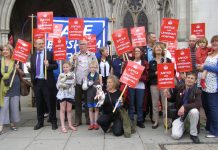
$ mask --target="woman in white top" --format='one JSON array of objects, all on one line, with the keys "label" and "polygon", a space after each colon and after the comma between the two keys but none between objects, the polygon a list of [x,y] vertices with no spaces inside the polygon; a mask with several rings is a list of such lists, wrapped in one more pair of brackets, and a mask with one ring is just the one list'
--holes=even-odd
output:
[{"label": "woman in white top", "polygon": [[205,136],[208,138],[211,138],[218,137],[218,35],[216,35],[212,37],[211,41],[212,47],[214,51],[212,54],[207,57],[203,66],[203,70],[207,70],[208,72],[205,79],[206,84],[206,88],[203,89],[202,94],[202,104],[204,108],[207,119],[206,126],[206,130],[209,131],[209,134]]},{"label": "woman in white top", "polygon": [[102,77],[103,89],[105,91],[106,91],[107,79],[107,78],[110,74],[111,68],[111,57],[108,52],[108,49],[105,47],[101,47],[103,48],[100,48],[101,57],[98,61],[99,65],[99,75],[100,73]]}]

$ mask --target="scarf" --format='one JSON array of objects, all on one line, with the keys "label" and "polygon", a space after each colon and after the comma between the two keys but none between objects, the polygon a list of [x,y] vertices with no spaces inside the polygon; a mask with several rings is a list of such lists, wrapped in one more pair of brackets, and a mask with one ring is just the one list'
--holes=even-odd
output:
[{"label": "scarf", "polygon": [[1,64],[1,70],[2,78],[0,82],[0,87],[1,85],[0,92],[0,107],[3,107],[4,105],[4,98],[6,94],[9,89],[9,86],[5,86],[4,80],[10,79],[9,78],[14,69],[14,60],[11,60],[8,67],[8,71],[6,73],[5,70],[5,59],[6,58],[2,57]]}]

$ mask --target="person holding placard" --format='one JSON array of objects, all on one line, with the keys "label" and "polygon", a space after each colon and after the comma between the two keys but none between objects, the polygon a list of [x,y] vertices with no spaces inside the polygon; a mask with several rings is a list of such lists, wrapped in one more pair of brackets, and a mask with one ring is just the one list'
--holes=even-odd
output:
[{"label": "person holding placard", "polygon": [[172,94],[171,95],[168,89],[164,89],[164,94],[168,99],[168,101],[175,102],[175,104],[177,112],[176,119],[173,121],[172,126],[172,133],[171,135],[173,139],[177,139],[177,140],[181,138],[185,130],[184,124],[188,119],[190,123],[190,137],[194,143],[198,144],[200,141],[197,135],[198,133],[198,128],[197,128],[199,121],[200,115],[199,110],[201,106],[201,91],[197,88],[196,84],[197,80],[197,75],[195,71],[191,71],[193,72],[188,72],[186,77],[185,79],[185,83],[174,89]]},{"label": "person holding placard", "polygon": [[[52,99],[52,94],[54,94],[50,91],[54,91],[55,85],[56,84],[53,72],[53,70],[57,69],[58,67],[57,63],[53,59],[53,55],[51,52],[47,51],[46,50],[47,56],[46,60],[45,57],[44,51],[45,47],[45,44],[43,39],[38,39],[35,41],[36,53],[32,54],[30,59],[31,65],[28,69],[31,74],[31,78],[33,79],[34,90],[36,98],[37,117],[38,123],[35,125],[34,130],[37,130],[44,126],[44,106],[47,102],[49,109],[49,119],[51,122],[52,126],[52,130],[56,130],[58,128],[57,124],[56,111],[56,99]],[[47,70],[47,80],[45,77],[45,69],[44,65],[46,66]]]},{"label": "person holding placard", "polygon": [[[107,80],[107,91],[103,105],[101,106],[102,112],[102,113],[98,119],[97,122],[105,133],[109,130],[112,129],[112,131],[115,136],[119,136],[123,134],[123,129],[122,122],[120,119],[118,111],[117,110],[114,114],[113,111],[114,107],[116,103],[119,98],[121,93],[119,90],[119,81],[116,76],[112,75],[110,75]],[[112,124],[113,122],[113,126]]]},{"label": "person holding placard", "polygon": [[[86,91],[82,89],[82,85],[83,79],[84,79],[88,76],[89,70],[89,65],[91,62],[92,61],[96,61],[98,64],[97,59],[94,53],[88,51],[87,46],[88,42],[85,40],[81,40],[79,43],[80,52],[72,57],[70,61],[71,61],[75,68],[74,69],[76,77],[75,98],[75,122],[74,126],[78,126],[82,124],[82,96],[84,93],[84,100],[86,104],[87,97],[87,93]],[[88,125],[90,124],[88,110],[87,106],[85,110],[86,124]],[[98,68],[98,70],[97,73],[99,70]]]},{"label": "person holding placard", "polygon": [[145,128],[144,124],[143,123],[143,104],[145,97],[146,81],[147,83],[148,77],[148,63],[145,59],[144,61],[144,52],[142,48],[143,47],[135,47],[133,50],[133,61],[140,65],[144,66],[145,68],[139,80],[139,82],[136,86],[135,88],[130,88],[128,89],[130,98],[130,102],[128,110],[129,116],[133,123],[134,121],[134,111],[135,103],[136,101],[137,113],[137,126],[141,128]]},{"label": "person holding placard", "polygon": [[[12,58],[13,48],[10,44],[7,44],[3,46],[3,54],[2,58],[0,62],[0,70],[1,68],[0,76],[1,80],[0,97],[0,135],[2,132],[3,128],[3,124],[10,124],[10,129],[16,131],[17,127],[15,126],[15,122],[19,122],[20,120],[19,106],[20,94],[20,79],[18,74],[20,73],[20,74],[24,75],[20,65],[19,64],[15,64],[15,62]],[[15,69],[16,69],[17,73],[15,74],[13,83],[10,89],[9,86],[12,79],[12,75]]]},{"label": "person holding placard", "polygon": [[[154,47],[153,48],[153,60],[150,61],[149,66],[149,79],[151,95],[152,99],[153,109],[153,119],[154,123],[152,126],[153,129],[156,129],[158,126],[159,117],[158,106],[158,102],[161,95],[162,108],[163,114],[163,118],[165,118],[165,98],[163,94],[163,90],[158,89],[157,84],[157,64],[168,63],[172,62],[171,61],[170,59],[165,57],[164,47],[162,43],[156,43]],[[163,121],[164,123],[164,120]]]}]

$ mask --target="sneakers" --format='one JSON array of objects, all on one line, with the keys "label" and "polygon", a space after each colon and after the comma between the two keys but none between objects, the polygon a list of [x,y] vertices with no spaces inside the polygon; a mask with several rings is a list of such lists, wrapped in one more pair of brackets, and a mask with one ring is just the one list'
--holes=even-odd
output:
[{"label": "sneakers", "polygon": [[216,136],[211,134],[208,134],[204,137],[209,138],[216,138]]},{"label": "sneakers", "polygon": [[137,126],[141,128],[145,128],[145,124],[144,126],[143,122],[137,122]]},{"label": "sneakers", "polygon": [[199,136],[196,136],[190,135],[190,137],[193,142],[193,143],[198,144],[200,143],[200,141],[198,137]]}]

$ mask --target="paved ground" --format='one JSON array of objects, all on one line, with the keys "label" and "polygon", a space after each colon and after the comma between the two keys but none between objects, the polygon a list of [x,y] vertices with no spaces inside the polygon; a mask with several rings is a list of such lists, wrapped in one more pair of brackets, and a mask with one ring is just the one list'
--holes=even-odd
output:
[{"label": "paved ground", "polygon": [[151,128],[151,124],[148,120],[145,124],[147,128],[143,129],[137,128],[137,132],[131,136],[131,138],[118,137],[114,137],[111,133],[105,134],[101,130],[95,131],[88,131],[86,125],[80,126],[76,132],[69,131],[65,134],[61,133],[59,129],[55,131],[51,130],[51,126],[45,122],[45,127],[39,130],[35,131],[32,129],[36,122],[36,115],[35,108],[27,107],[30,105],[30,101],[26,99],[22,98],[22,109],[21,114],[22,120],[19,126],[18,131],[11,131],[7,126],[4,130],[4,134],[0,136],[0,150],[50,150],[73,150],[71,149],[80,150],[123,150],[121,149],[130,150],[159,150],[163,149],[170,150],[191,150],[214,150],[218,149],[218,139],[207,139],[204,137],[206,133],[202,129],[199,137],[202,143],[203,144],[196,145],[192,144],[187,133],[179,142],[170,138],[171,131],[165,132],[162,124],[155,130]]}]

